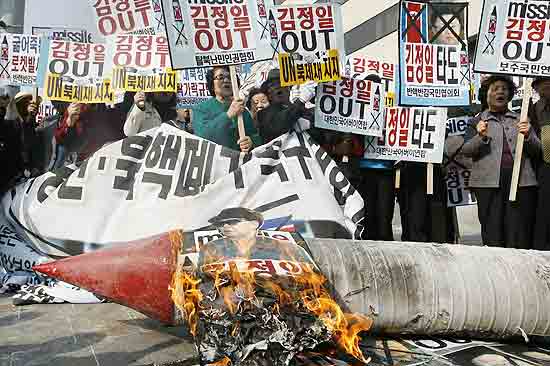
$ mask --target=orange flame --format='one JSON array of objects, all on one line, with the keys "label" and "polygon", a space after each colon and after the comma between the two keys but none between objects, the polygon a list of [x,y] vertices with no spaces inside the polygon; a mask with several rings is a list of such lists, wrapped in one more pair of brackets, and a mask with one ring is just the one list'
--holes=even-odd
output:
[{"label": "orange flame", "polygon": [[313,272],[304,274],[305,275],[295,279],[304,287],[300,293],[301,299],[307,309],[321,320],[324,324],[333,334],[336,341],[346,352],[364,363],[368,363],[371,360],[365,358],[359,346],[360,339],[359,334],[364,331],[368,331],[371,327],[373,322],[370,318],[359,314],[350,314],[344,313],[340,307],[332,298],[323,285],[327,281],[323,276]]},{"label": "orange flame", "polygon": [[[278,299],[270,311],[280,315],[281,307],[288,306],[303,306],[320,320],[331,332],[338,345],[349,354],[366,364],[371,360],[365,358],[359,346],[360,333],[371,328],[373,321],[368,317],[358,314],[345,314],[340,307],[332,298],[325,287],[326,277],[310,270],[291,278],[294,288],[290,290],[285,290],[287,282],[277,283],[272,279],[263,277],[258,281],[253,271],[239,270],[236,265],[230,266],[228,271],[222,266],[205,273],[212,277],[216,291],[231,314],[235,314],[240,310],[238,298],[252,301],[256,300],[256,291],[259,286],[275,295]],[[185,317],[190,327],[192,334],[196,336],[199,311],[203,297],[198,287],[201,281],[190,274],[180,271],[175,272],[170,288],[173,301]],[[228,366],[232,361],[226,357],[220,361],[210,364],[210,366]],[[171,234],[171,240],[182,240],[177,233]],[[294,259],[291,253],[283,253],[295,262],[301,262]],[[231,333],[237,332],[240,326],[236,323]],[[225,260],[221,258],[215,258],[216,262]],[[232,260],[239,260],[244,258],[232,258]]]},{"label": "orange flame", "polygon": [[226,356],[221,360],[213,363],[207,364],[207,366],[227,366],[231,364],[232,363],[230,359]]},{"label": "orange flame", "polygon": [[[171,284],[169,286],[172,300],[181,313],[182,317],[186,320],[189,325],[191,333],[195,336],[197,334],[198,318],[198,313],[203,296],[198,286],[202,282],[191,274],[186,272],[181,268],[177,268],[173,275]],[[173,258],[177,258],[183,241],[183,235],[181,231],[173,231],[169,233],[169,238],[172,244]]]},{"label": "orange flame", "polygon": [[203,296],[198,286],[202,280],[197,279],[192,275],[183,271],[179,270],[174,273],[171,285],[169,287],[172,299],[174,303],[180,311],[182,315],[186,320],[189,325],[192,335],[196,336],[197,332],[198,318],[198,313]]}]

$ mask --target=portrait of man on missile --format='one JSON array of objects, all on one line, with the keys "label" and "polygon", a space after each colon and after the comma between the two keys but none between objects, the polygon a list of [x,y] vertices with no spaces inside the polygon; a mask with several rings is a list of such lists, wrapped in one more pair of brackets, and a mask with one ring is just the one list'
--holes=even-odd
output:
[{"label": "portrait of man on missile", "polygon": [[256,211],[241,207],[227,208],[223,210],[216,216],[208,220],[223,236],[223,238],[212,241],[202,246],[199,257],[199,266],[210,263],[217,263],[234,258],[257,259],[290,259],[300,262],[311,262],[304,250],[298,246],[282,240],[279,240],[259,235],[258,231],[264,221],[263,216]]}]

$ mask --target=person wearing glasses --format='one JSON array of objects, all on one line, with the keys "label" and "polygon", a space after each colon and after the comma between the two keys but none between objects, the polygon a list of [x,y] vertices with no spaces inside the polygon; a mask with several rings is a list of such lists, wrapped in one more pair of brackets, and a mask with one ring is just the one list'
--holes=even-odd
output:
[{"label": "person wearing glasses", "polygon": [[[245,108],[245,101],[237,96],[233,96],[232,85],[228,66],[218,66],[208,71],[206,76],[208,88],[212,98],[200,104],[193,109],[193,126],[195,135],[229,148],[247,153],[255,147],[262,145],[262,141],[253,123],[251,115]],[[243,116],[246,137],[239,138],[238,127],[238,118],[239,114]]]}]

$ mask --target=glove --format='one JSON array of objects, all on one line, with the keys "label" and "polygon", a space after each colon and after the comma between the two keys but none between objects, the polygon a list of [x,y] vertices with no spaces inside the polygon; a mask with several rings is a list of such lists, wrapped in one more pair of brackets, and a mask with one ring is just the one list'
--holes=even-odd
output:
[{"label": "glove", "polygon": [[316,91],[317,83],[312,81],[309,81],[304,84],[300,86],[299,94],[299,98],[304,104],[308,102],[316,95]]}]

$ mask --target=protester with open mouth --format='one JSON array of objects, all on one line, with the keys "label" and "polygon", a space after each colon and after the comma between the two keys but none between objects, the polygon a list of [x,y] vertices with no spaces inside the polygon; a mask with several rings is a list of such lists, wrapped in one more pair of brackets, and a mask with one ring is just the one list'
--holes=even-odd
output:
[{"label": "protester with open mouth", "polygon": [[[517,113],[508,110],[508,105],[517,88],[509,76],[493,75],[483,81],[479,93],[483,112],[471,121],[468,127],[465,144],[463,148],[464,154],[472,158],[473,162],[470,185],[478,201],[478,213],[482,231],[483,245],[500,246],[528,249],[532,246],[537,190],[537,181],[533,163],[538,159],[541,153],[541,142],[532,129],[528,120],[520,121]],[[518,133],[525,135],[525,142],[516,202],[509,202],[509,195]]]},{"label": "protester with open mouth", "polygon": [[[262,145],[262,141],[255,128],[250,114],[245,108],[245,104],[243,100],[237,96],[233,96],[232,84],[229,69],[228,67],[215,67],[208,71],[206,76],[208,88],[212,98],[198,105],[193,111],[193,123],[194,131],[196,135],[232,149],[244,152],[248,152],[257,146]],[[240,138],[238,131],[238,116],[243,115],[246,136]]]}]

